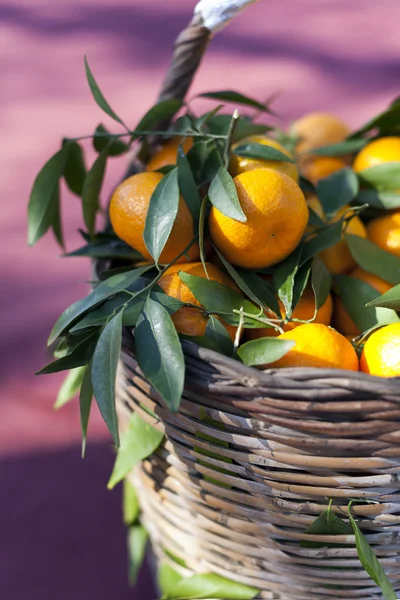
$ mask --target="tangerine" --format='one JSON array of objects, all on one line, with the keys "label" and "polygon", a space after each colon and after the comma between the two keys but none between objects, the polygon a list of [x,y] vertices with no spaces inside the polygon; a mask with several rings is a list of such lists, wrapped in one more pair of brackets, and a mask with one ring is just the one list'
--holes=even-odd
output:
[{"label": "tangerine", "polygon": [[[111,199],[109,212],[112,225],[117,236],[141,254],[146,259],[151,260],[152,258],[145,244],[143,236],[147,214],[151,197],[157,186],[164,176],[160,173],[152,172],[142,172],[134,175],[123,181],[115,190]],[[177,215],[169,237],[159,259],[159,263],[168,263],[175,259],[190,243],[194,236],[194,226],[192,216],[183,198],[180,197]],[[193,244],[186,254],[177,261],[199,260],[199,249],[198,244]]]},{"label": "tangerine", "polygon": [[269,367],[285,368],[292,367],[305,367],[343,369],[358,371],[359,367],[359,363],[357,355],[351,343],[342,335],[335,330],[325,325],[316,323],[304,324],[292,330],[279,335],[277,339],[291,340],[295,340],[295,346],[291,348],[287,354],[277,361],[269,365]]},{"label": "tangerine", "polygon": [[385,326],[372,333],[365,343],[360,360],[360,369],[367,374],[383,377],[396,377],[400,376],[400,323],[394,323]]},{"label": "tangerine", "polygon": [[[208,275],[211,280],[216,281],[227,286],[236,291],[240,291],[233,280],[212,263],[206,263],[207,274],[205,273],[202,262],[195,262],[181,265],[172,265],[159,279],[158,284],[164,291],[168,295],[173,297],[185,303],[200,307],[202,306],[188,287],[179,276],[180,271],[199,277],[206,279]],[[202,336],[205,334],[208,318],[205,312],[191,307],[181,307],[171,317],[178,332],[179,333],[192,336]],[[233,340],[236,332],[236,327],[230,325],[221,320]]]},{"label": "tangerine", "polygon": [[223,214],[213,206],[209,216],[209,231],[215,245],[231,263],[242,267],[256,269],[276,264],[288,256],[299,244],[307,226],[308,216],[307,204],[300,188],[289,176],[274,170],[265,168],[249,170],[235,177],[234,181],[242,209],[247,218],[246,222],[240,222]]}]

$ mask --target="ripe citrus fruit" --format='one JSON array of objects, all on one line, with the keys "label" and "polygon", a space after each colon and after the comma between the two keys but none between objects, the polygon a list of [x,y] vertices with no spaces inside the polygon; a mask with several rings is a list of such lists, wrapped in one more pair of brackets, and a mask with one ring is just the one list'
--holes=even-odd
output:
[{"label": "ripe citrus fruit", "polygon": [[175,165],[177,161],[177,156],[179,145],[182,145],[185,154],[190,150],[193,144],[192,138],[188,137],[182,140],[178,135],[166,141],[159,150],[156,151],[150,159],[146,166],[146,171],[155,171],[168,165]]},{"label": "ripe citrus fruit", "polygon": [[294,122],[291,127],[291,133],[298,138],[296,148],[298,153],[306,152],[312,149],[341,142],[349,135],[350,131],[347,125],[341,120],[335,116],[328,113],[320,112],[315,112],[306,115]]},{"label": "ripe citrus fruit", "polygon": [[247,268],[263,268],[278,263],[289,255],[299,244],[307,226],[308,212],[306,201],[300,188],[289,176],[270,169],[254,169],[236,176],[234,180],[241,206],[247,218],[247,222],[240,222],[224,215],[213,206],[209,218],[209,231],[215,245],[232,264]]},{"label": "ripe citrus fruit", "polygon": [[[314,294],[311,288],[306,288],[292,313],[292,318],[307,321],[313,318],[315,311],[315,299]],[[318,310],[315,318],[314,323],[320,323],[326,325],[330,325],[331,321],[333,304],[331,295],[329,294],[324,304]],[[249,329],[246,336],[250,339],[255,339],[263,337],[277,337],[279,332],[270,326],[265,328]],[[283,328],[285,332],[290,331],[297,327],[301,326],[301,323],[294,322],[290,322],[285,324]],[[279,318],[274,313],[265,312],[267,318],[275,319]],[[279,301],[280,310],[283,319],[285,316],[285,310],[281,301]]]},{"label": "ripe citrus fruit", "polygon": [[332,328],[322,324],[311,323],[302,325],[290,331],[279,335],[277,339],[293,340],[297,343],[287,354],[277,361],[269,365],[269,367],[287,368],[288,367],[313,367],[324,368],[345,369],[355,371],[359,370],[359,363],[357,355],[351,343],[343,336]]},{"label": "ripe citrus fruit", "polygon": [[[352,256],[345,238],[343,234],[341,239],[334,245],[323,250],[319,255],[329,270],[334,274],[343,274],[356,267],[356,263]],[[367,231],[362,221],[358,216],[354,216],[347,225],[345,232],[349,234],[365,238],[367,237]],[[308,205],[322,220],[327,221],[320,202],[316,196],[313,195],[308,198]],[[338,221],[350,208],[347,204],[337,211],[337,212],[330,221],[334,222]]]},{"label": "ripe citrus fruit", "polygon": [[315,185],[317,184],[319,180],[323,179],[334,173],[346,167],[347,163],[341,158],[320,156],[322,157],[313,157],[301,162],[301,174]]},{"label": "ripe citrus fruit", "polygon": [[381,164],[394,161],[400,161],[400,137],[393,137],[395,136],[376,139],[365,146],[358,154],[353,165],[354,172],[359,172],[368,168]]},{"label": "ripe citrus fruit", "polygon": [[397,256],[400,256],[400,211],[396,211],[370,221],[367,226],[368,239],[374,243],[382,249]]},{"label": "ripe citrus fruit", "polygon": [[[202,306],[178,275],[179,271],[207,279],[207,275],[201,262],[196,262],[180,265],[173,265],[166,271],[158,281],[158,285],[163,289],[166,294],[184,302],[200,307]],[[172,315],[172,319],[178,332],[182,334],[194,336],[202,336],[205,334],[208,318],[203,311],[189,307],[182,307]],[[214,265],[210,263],[206,263],[206,267],[209,278],[230,287],[236,291],[240,291],[239,290],[233,280]],[[236,331],[235,327],[227,324],[221,320],[233,340]]]},{"label": "ripe citrus fruit", "polygon": [[400,323],[394,323],[383,327],[372,333],[366,342],[364,346],[360,361],[360,369],[367,374],[383,377],[391,377],[400,376]]},{"label": "ripe citrus fruit", "polygon": [[[269,168],[285,174],[292,178],[296,182],[298,182],[298,171],[296,165],[293,163],[283,161],[263,160],[232,155],[230,167],[232,174],[235,176],[255,168]],[[237,143],[233,146],[233,150],[238,147],[246,144],[253,143],[259,144],[271,147],[281,152],[293,160],[293,157],[289,151],[277,141],[268,137],[259,135],[254,135],[246,138]]]},{"label": "ripe citrus fruit", "polygon": [[[354,337],[360,334],[361,332],[345,308],[339,296],[334,297],[334,310],[333,323],[335,328],[341,333],[346,336],[350,336]],[[392,286],[381,278],[367,272],[359,267],[350,272],[349,276],[356,278],[368,284],[380,293],[381,295],[387,292]]]},{"label": "ripe citrus fruit", "polygon": [[[146,259],[152,259],[143,239],[143,235],[150,199],[156,187],[163,177],[162,173],[148,172],[142,172],[134,175],[123,181],[114,192],[110,204],[110,219],[116,235],[140,253]],[[194,235],[193,218],[184,200],[180,196],[178,212],[169,238],[161,254],[159,263],[169,263],[188,246]],[[188,252],[190,260],[199,260],[199,245],[194,244]],[[187,256],[182,256],[178,262],[184,262],[188,260]]]}]

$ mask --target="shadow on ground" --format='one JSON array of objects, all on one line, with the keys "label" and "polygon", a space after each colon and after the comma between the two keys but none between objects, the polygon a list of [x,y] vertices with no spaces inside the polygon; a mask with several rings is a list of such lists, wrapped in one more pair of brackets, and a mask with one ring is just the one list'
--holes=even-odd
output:
[{"label": "shadow on ground", "polygon": [[42,600],[52,598],[59,600],[108,600],[112,598],[120,600],[154,600],[156,595],[152,587],[148,568],[144,569],[136,590],[128,589],[126,571],[125,534],[121,519],[121,490],[107,491],[106,484],[114,460],[110,448],[105,445],[90,445],[85,460],[81,460],[79,446],[52,452],[0,459],[1,500],[0,523],[0,598],[7,600]]}]

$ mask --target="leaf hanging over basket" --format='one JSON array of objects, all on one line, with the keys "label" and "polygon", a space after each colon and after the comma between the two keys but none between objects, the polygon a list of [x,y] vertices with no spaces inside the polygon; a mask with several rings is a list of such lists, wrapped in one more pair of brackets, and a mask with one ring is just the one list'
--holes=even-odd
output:
[{"label": "leaf hanging over basket", "polygon": [[211,598],[229,600],[252,600],[258,593],[258,589],[247,586],[225,578],[215,574],[201,574],[185,578],[180,579],[175,586],[171,585],[169,591],[163,596],[162,600],[186,600],[190,598],[192,600],[198,600]]},{"label": "leaf hanging over basket", "polygon": [[63,175],[70,147],[68,143],[51,158],[47,162],[37,176],[33,185],[28,206],[28,244],[33,245],[52,227],[58,222],[59,204],[59,199],[58,188],[60,179]]},{"label": "leaf hanging over basket", "polygon": [[131,586],[135,585],[137,581],[138,575],[144,561],[149,537],[148,533],[143,525],[136,524],[128,528],[128,537],[127,542],[128,546],[129,572],[129,582]]},{"label": "leaf hanging over basket", "polygon": [[398,597],[391,584],[383,568],[365,537],[359,528],[351,513],[351,502],[348,511],[349,521],[355,535],[357,552],[362,566],[371,578],[380,588],[384,596],[385,600],[397,600]]},{"label": "leaf hanging over basket", "polygon": [[101,414],[111,434],[116,446],[120,445],[119,439],[118,420],[115,404],[115,391],[116,375],[122,340],[122,311],[120,311],[110,320],[104,328],[98,342],[94,353],[91,372],[92,376],[93,392]]},{"label": "leaf hanging over basket", "polygon": [[77,367],[69,371],[68,374],[59,390],[56,401],[54,405],[54,409],[59,409],[72,399],[77,394],[80,389],[84,376],[86,369],[85,365],[80,367]]},{"label": "leaf hanging over basket", "polygon": [[112,489],[118,483],[140,462],[152,454],[159,446],[164,436],[164,434],[147,423],[134,412],[131,416],[127,430],[121,437],[121,444],[118,450],[117,456],[111,476],[107,485],[108,489]]},{"label": "leaf hanging over basket", "polygon": [[94,391],[93,389],[92,376],[92,363],[89,363],[85,371],[81,387],[79,400],[80,408],[80,415],[82,438],[82,458],[84,458],[86,449],[87,430],[88,426]]},{"label": "leaf hanging over basket", "polygon": [[52,343],[73,323],[83,314],[92,308],[98,305],[105,300],[123,290],[128,288],[132,283],[150,269],[152,268],[152,264],[131,270],[126,273],[114,275],[105,281],[101,283],[86,297],[76,302],[64,311],[55,324],[49,337],[48,344]]},{"label": "leaf hanging over basket", "polygon": [[179,409],[183,388],[185,367],[182,349],[175,327],[167,310],[160,304],[149,297],[146,302],[138,319],[135,331],[135,343],[138,362],[145,376],[160,394],[169,408],[174,412]]},{"label": "leaf hanging over basket", "polygon": [[64,170],[64,179],[69,189],[78,196],[81,196],[84,182],[86,175],[86,169],[84,159],[83,150],[77,141],[64,140],[64,144],[68,144],[69,148]]},{"label": "leaf hanging over basket", "polygon": [[252,366],[265,365],[278,360],[288,353],[291,348],[295,345],[294,341],[266,337],[249,341],[239,347],[237,352],[245,365]]}]

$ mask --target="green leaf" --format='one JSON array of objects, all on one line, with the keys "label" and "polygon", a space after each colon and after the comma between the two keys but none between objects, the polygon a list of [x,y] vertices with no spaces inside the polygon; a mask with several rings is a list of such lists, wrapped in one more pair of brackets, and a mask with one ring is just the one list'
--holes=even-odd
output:
[{"label": "green leaf", "polygon": [[[348,535],[353,533],[351,527],[339,517],[328,507],[304,532],[305,534],[320,535]],[[326,542],[318,542],[305,540],[301,540],[301,547],[311,548],[324,547],[328,545]],[[334,544],[329,544],[330,546]]]},{"label": "green leaf", "polygon": [[125,273],[115,275],[109,278],[97,286],[87,297],[77,301],[65,310],[59,318],[51,331],[48,342],[50,346],[64,331],[82,315],[89,310],[115,294],[129,287],[137,279],[152,267],[151,265],[134,269]]},{"label": "green leaf", "polygon": [[[253,123],[249,117],[241,116],[237,121],[233,136],[232,142],[234,143],[244,138],[257,134],[262,135],[271,130],[271,127],[260,123]],[[232,115],[226,114],[220,114],[222,115],[217,115],[210,119],[208,123],[208,127],[211,133],[215,135],[227,135],[230,125],[232,119]]]},{"label": "green leaf", "polygon": [[123,483],[123,516],[124,524],[127,526],[134,524],[138,519],[140,512],[140,507],[138,499],[135,488],[128,479],[125,479]]},{"label": "green leaf", "polygon": [[95,131],[93,139],[93,145],[96,151],[100,153],[107,148],[107,152],[108,156],[119,156],[125,153],[129,150],[129,145],[125,143],[120,139],[113,136],[106,128],[103,124],[99,124]]},{"label": "green leaf", "polygon": [[290,317],[292,313],[293,297],[293,293],[295,277],[299,267],[299,263],[302,251],[302,247],[298,246],[287,258],[274,269],[273,276],[274,285],[279,297],[285,308],[286,317]]},{"label": "green leaf", "polygon": [[71,352],[49,364],[36,373],[37,375],[48,374],[68,370],[87,365],[89,363],[95,349],[98,338],[98,330],[91,332],[73,348]]},{"label": "green leaf", "polygon": [[170,315],[174,313],[185,305],[184,303],[176,298],[169,296],[162,291],[155,291],[157,286],[154,286],[151,294],[151,298],[163,306],[167,310]]},{"label": "green leaf", "polygon": [[312,258],[298,269],[295,277],[293,289],[292,308],[292,312],[298,303],[308,283],[311,272],[312,264]]},{"label": "green leaf", "polygon": [[56,401],[54,405],[54,409],[59,409],[75,397],[79,390],[81,386],[84,375],[86,370],[86,366],[81,366],[70,370],[62,384],[59,390]]},{"label": "green leaf", "polygon": [[394,255],[383,250],[369,240],[354,235],[346,234],[345,237],[352,255],[358,265],[368,272],[373,274],[394,285],[400,283],[400,257]]},{"label": "green leaf", "polygon": [[59,151],[46,163],[37,176],[33,185],[28,206],[28,244],[33,245],[45,234],[52,225],[54,216],[57,211],[58,195],[57,193],[59,181],[63,174],[69,151],[69,145],[67,144]]},{"label": "green leaf", "polygon": [[137,578],[145,557],[147,544],[149,537],[145,528],[141,525],[133,525],[128,530],[128,555],[129,577],[129,584],[133,587],[137,582]]},{"label": "green leaf", "polygon": [[233,267],[218,250],[214,246],[214,249],[225,268],[229,274],[241,290],[254,302],[261,307],[272,310],[276,315],[280,316],[279,304],[273,291],[265,281],[254,272],[247,270]]},{"label": "green leaf", "polygon": [[[172,118],[182,106],[183,102],[177,99],[171,99],[162,101],[154,105],[142,118],[136,126],[135,130],[140,131],[145,131],[154,129],[163,122]],[[139,133],[136,137],[140,137]]]},{"label": "green leaf", "polygon": [[190,164],[181,145],[178,149],[177,160],[178,178],[179,188],[186,203],[193,217],[194,223],[198,222],[201,200],[200,195],[197,189],[196,181],[192,172]]},{"label": "green leaf", "polygon": [[87,57],[85,56],[84,60],[87,79],[90,88],[95,101],[97,104],[106,114],[126,128],[127,128],[125,124],[122,120],[113,110],[105,98],[96,82],[88,63]]},{"label": "green leaf", "polygon": [[360,135],[373,130],[378,129],[387,132],[391,130],[396,129],[400,126],[400,106],[396,103],[385,111],[370,120],[358,130],[352,133],[351,138],[359,137]]},{"label": "green leaf", "polygon": [[337,243],[341,238],[344,219],[343,218],[333,223],[319,232],[304,243],[300,261],[300,266],[304,265],[307,261],[323,250]]},{"label": "green leaf", "polygon": [[367,540],[359,528],[350,511],[350,506],[348,513],[349,517],[349,520],[355,536],[357,552],[360,562],[365,570],[371,578],[380,588],[385,599],[388,600],[396,600],[397,596],[383,568]]},{"label": "green leaf", "polygon": [[204,168],[206,160],[208,156],[210,150],[210,146],[204,141],[196,141],[192,147],[187,154],[187,159],[196,182],[201,182],[202,175]]},{"label": "green leaf", "polygon": [[370,300],[367,304],[368,307],[381,307],[395,310],[396,311],[400,311],[400,283],[389,290],[384,294],[372,300]]},{"label": "green leaf", "polygon": [[175,327],[167,310],[161,305],[149,297],[145,304],[137,322],[135,333],[135,345],[138,362],[145,376],[160,394],[169,408],[174,412],[179,409],[184,383],[185,364],[181,345]]},{"label": "green leaf", "polygon": [[[210,312],[223,315],[223,320],[232,323],[231,316],[233,310],[239,310],[243,307],[244,312],[257,315],[260,311],[256,306],[246,299],[240,294],[229,287],[216,281],[199,277],[180,271],[178,276],[190,290],[198,301]],[[237,318],[232,321],[235,324]]]},{"label": "green leaf", "polygon": [[156,263],[157,263],[169,237],[178,212],[179,202],[178,169],[174,169],[164,177],[158,184],[151,197],[147,214],[143,238],[147,248]]},{"label": "green leaf", "polygon": [[115,400],[115,391],[116,375],[122,340],[122,312],[120,312],[110,320],[103,330],[98,341],[93,357],[92,369],[91,370],[94,395],[98,405],[101,414],[113,438],[115,445],[119,446],[118,420],[116,411]]},{"label": "green leaf", "polygon": [[132,413],[127,430],[121,436],[121,442],[111,476],[107,485],[108,489],[113,489],[135,466],[148,457],[158,448],[164,437],[164,433],[159,431],[140,418],[138,414]]},{"label": "green leaf", "polygon": [[364,170],[358,173],[358,176],[362,183],[370,185],[380,191],[398,191],[400,188],[400,161],[394,161],[377,165]]},{"label": "green leaf", "polygon": [[335,156],[346,156],[355,153],[359,151],[368,144],[369,140],[363,138],[361,139],[349,139],[342,142],[328,145],[316,148],[309,151],[312,155],[326,156],[330,157]]},{"label": "green leaf", "polygon": [[231,176],[226,169],[220,167],[212,181],[208,192],[211,203],[224,215],[241,222],[246,222],[247,218],[241,207],[235,184]]},{"label": "green leaf", "polygon": [[196,130],[201,131],[202,127],[209,121],[213,119],[217,114],[224,106],[223,104],[220,104],[210,111],[202,115],[194,120],[194,126]]},{"label": "green leaf", "polygon": [[51,226],[56,239],[60,246],[64,249],[63,229],[61,219],[61,208],[60,193],[59,184],[58,184],[54,193],[54,198],[52,198],[51,203],[53,207],[53,215],[51,219]]},{"label": "green leaf", "polygon": [[64,175],[65,181],[70,191],[79,196],[82,194],[83,184],[86,174],[86,169],[84,160],[84,156],[82,148],[78,142],[66,140],[63,145],[68,145],[68,153],[66,163],[65,162]]},{"label": "green leaf", "polygon": [[[92,327],[104,325],[109,318],[119,309],[125,305],[123,317],[123,324],[128,325],[129,318],[127,318],[128,314],[140,304],[139,313],[146,297],[147,292],[138,295],[131,299],[128,294],[124,292],[120,292],[111,298],[107,300],[97,308],[91,310],[69,330],[71,334]],[[150,283],[144,277],[140,277],[133,282],[128,288],[128,292],[140,292]]]},{"label": "green leaf", "polygon": [[205,335],[200,337],[191,337],[190,339],[198,343],[204,347],[214,350],[228,356],[232,356],[233,350],[233,343],[228,333],[226,328],[217,317],[210,315],[206,328]]},{"label": "green leaf", "polygon": [[318,257],[314,257],[311,268],[311,283],[315,298],[316,310],[319,310],[323,306],[327,299],[332,286],[332,275],[323,262]]},{"label": "green leaf", "polygon": [[202,175],[202,179],[201,184],[204,185],[210,182],[214,179],[221,168],[224,168],[224,164],[220,153],[217,148],[215,144],[214,144],[209,151],[205,161],[203,170]]},{"label": "green leaf", "polygon": [[[133,327],[136,326],[138,319],[148,295],[147,292],[143,292],[128,302],[123,314],[123,326]],[[171,315],[185,304],[175,298],[167,296],[159,287],[160,291],[155,291],[159,286],[154,286],[150,294],[151,298],[163,306],[167,311]]]},{"label": "green leaf", "polygon": [[367,204],[371,207],[387,210],[390,210],[400,208],[400,194],[395,191],[380,191],[370,189],[372,190],[361,190],[358,195],[355,201],[360,205]]},{"label": "green leaf", "polygon": [[195,126],[193,120],[189,114],[185,114],[174,121],[169,127],[164,137],[168,138],[171,132],[177,133],[181,133],[183,135],[188,135],[192,133]]},{"label": "green leaf", "polygon": [[270,337],[272,338],[267,337],[249,341],[241,345],[238,349],[237,353],[241,359],[247,366],[252,366],[268,364],[280,359],[295,345],[295,342],[291,340],[286,340]]},{"label": "green leaf", "polygon": [[178,583],[183,577],[179,574],[167,563],[164,562],[158,567],[157,578],[158,587],[165,598],[170,592],[170,591],[174,589]]},{"label": "green leaf", "polygon": [[334,277],[335,286],[338,290],[341,299],[347,312],[356,324],[359,330],[363,332],[373,327],[377,324],[386,324],[398,322],[399,318],[395,312],[387,308],[374,308],[366,305],[378,297],[378,292],[370,285],[356,278],[344,275]]},{"label": "green leaf", "polygon": [[272,129],[271,127],[260,123],[254,123],[249,119],[242,116],[237,121],[232,140],[233,144],[243,139],[253,135],[262,135],[266,133]]},{"label": "green leaf", "polygon": [[249,143],[238,146],[234,149],[232,153],[238,156],[257,159],[272,161],[276,161],[294,163],[294,159],[273,147],[264,144],[254,143]]},{"label": "green leaf", "polygon": [[96,242],[92,244],[88,244],[70,253],[64,254],[65,257],[78,257],[105,258],[111,259],[116,258],[137,261],[143,258],[139,253],[131,248],[121,240],[122,241],[102,242]]},{"label": "green leaf", "polygon": [[95,232],[95,221],[97,212],[100,208],[99,199],[99,195],[102,185],[104,177],[108,152],[108,148],[105,147],[95,161],[92,167],[87,174],[83,185],[82,196],[83,217],[90,236],[93,236]]},{"label": "green leaf", "polygon": [[325,214],[329,217],[333,216],[342,206],[349,204],[358,193],[359,187],[357,176],[351,168],[344,168],[323,179],[319,180],[316,187],[317,195],[320,201]]},{"label": "green leaf", "polygon": [[84,458],[86,449],[87,432],[91,408],[93,395],[92,372],[92,365],[90,362],[85,371],[81,387],[79,400],[80,408],[80,417],[82,437],[82,458]]},{"label": "green leaf", "polygon": [[200,94],[199,97],[207,98],[220,101],[225,102],[248,106],[257,109],[261,111],[271,113],[270,109],[266,105],[261,103],[256,100],[235,91],[227,90],[224,91],[208,92]]},{"label": "green leaf", "polygon": [[251,600],[258,594],[259,590],[230,580],[215,574],[208,574],[194,575],[190,577],[181,579],[175,586],[170,588],[166,595],[163,596],[163,600],[192,600],[199,599],[218,598],[226,600]]},{"label": "green leaf", "polygon": [[327,509],[303,532],[307,534],[328,535],[345,535],[352,534],[352,528],[344,521],[334,513],[331,509]]}]

